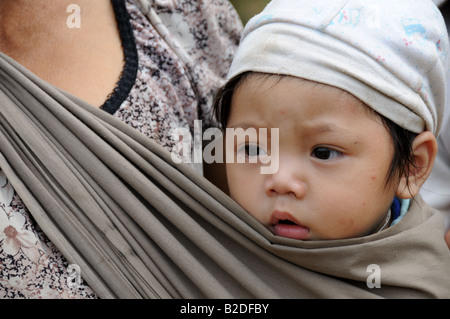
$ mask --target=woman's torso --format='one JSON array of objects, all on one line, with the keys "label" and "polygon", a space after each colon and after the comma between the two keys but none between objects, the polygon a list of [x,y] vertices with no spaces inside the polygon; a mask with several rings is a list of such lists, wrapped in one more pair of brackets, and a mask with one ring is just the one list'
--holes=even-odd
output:
[{"label": "woman's torso", "polygon": [[[211,125],[210,105],[215,90],[225,76],[238,41],[241,25],[238,17],[229,3],[221,1],[211,1],[213,5],[199,1],[155,1],[155,10],[164,27],[159,32],[132,0],[126,0],[125,5],[120,1],[113,1],[115,17],[120,27],[120,38],[123,49],[124,62],[121,66],[120,78],[115,80],[114,90],[107,97],[102,108],[170,150],[176,143],[170,132],[176,128],[187,128],[193,132],[194,119],[202,119],[204,127]],[[53,243],[45,236],[0,169],[0,297],[7,298],[96,298],[95,292],[80,278],[76,265],[69,265]],[[85,98],[94,105],[105,92],[106,85],[101,93],[93,99]],[[87,87],[92,87],[92,82],[86,81]],[[160,35],[168,32],[165,39]],[[118,72],[111,71],[110,76]]]}]

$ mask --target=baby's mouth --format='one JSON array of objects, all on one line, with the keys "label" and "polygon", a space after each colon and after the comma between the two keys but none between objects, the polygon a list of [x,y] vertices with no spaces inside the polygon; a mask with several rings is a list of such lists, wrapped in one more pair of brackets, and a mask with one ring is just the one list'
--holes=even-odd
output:
[{"label": "baby's mouth", "polygon": [[271,218],[271,224],[270,229],[275,235],[290,238],[301,240],[308,239],[309,235],[309,228],[302,225],[290,214],[287,212],[274,211]]}]

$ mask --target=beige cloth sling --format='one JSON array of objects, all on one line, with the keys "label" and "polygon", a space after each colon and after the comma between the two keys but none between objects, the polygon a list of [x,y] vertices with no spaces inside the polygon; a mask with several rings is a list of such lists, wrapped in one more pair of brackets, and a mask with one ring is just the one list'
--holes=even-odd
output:
[{"label": "beige cloth sling", "polygon": [[[82,102],[47,84],[4,55],[0,53],[0,166],[36,221],[69,262],[80,266],[82,276],[101,298],[305,298],[450,297],[450,254],[443,240],[443,221],[419,197],[402,222],[379,233],[361,238],[330,241],[304,242],[274,236],[224,194],[186,165],[173,164],[169,152],[109,114]],[[372,264],[378,265],[381,288],[369,288]]]}]

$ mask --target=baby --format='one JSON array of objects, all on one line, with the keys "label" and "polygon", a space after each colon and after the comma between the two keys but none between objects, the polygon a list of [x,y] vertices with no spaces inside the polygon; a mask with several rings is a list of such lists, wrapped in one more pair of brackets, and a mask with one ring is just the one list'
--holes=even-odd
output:
[{"label": "baby", "polygon": [[[219,92],[215,102],[216,114],[223,128],[242,129],[277,128],[280,132],[264,138],[249,134],[234,146],[234,161],[227,161],[226,168],[230,196],[276,235],[301,240],[343,239],[369,235],[392,226],[413,211],[424,209],[425,204],[417,194],[431,171],[437,150],[436,136],[439,132],[444,110],[448,47],[448,36],[442,16],[431,0],[390,1],[332,0],[273,0],[260,14],[251,19],[245,28],[240,46],[229,73],[229,80]],[[260,168],[267,165],[266,156],[278,161],[278,171],[262,175]],[[237,158],[246,158],[245,163],[240,163]],[[276,150],[268,147],[276,142]]]}]

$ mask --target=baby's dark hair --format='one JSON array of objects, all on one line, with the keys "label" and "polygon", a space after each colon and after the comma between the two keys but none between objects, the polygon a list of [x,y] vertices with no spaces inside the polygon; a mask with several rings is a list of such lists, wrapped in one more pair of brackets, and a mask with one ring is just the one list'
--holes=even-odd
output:
[{"label": "baby's dark hair", "polygon": [[[389,133],[392,139],[394,148],[394,152],[390,167],[386,176],[386,187],[395,180],[405,176],[410,176],[414,172],[416,165],[413,150],[413,142],[417,134],[403,128],[387,118],[374,111],[374,115],[379,118]],[[250,72],[245,72],[231,79],[223,86],[219,89],[215,96],[213,104],[213,109],[214,115],[222,130],[226,129],[228,120],[233,96],[238,87],[251,75],[256,73]],[[278,76],[280,81],[285,75],[272,75],[257,73],[264,76]]]}]

